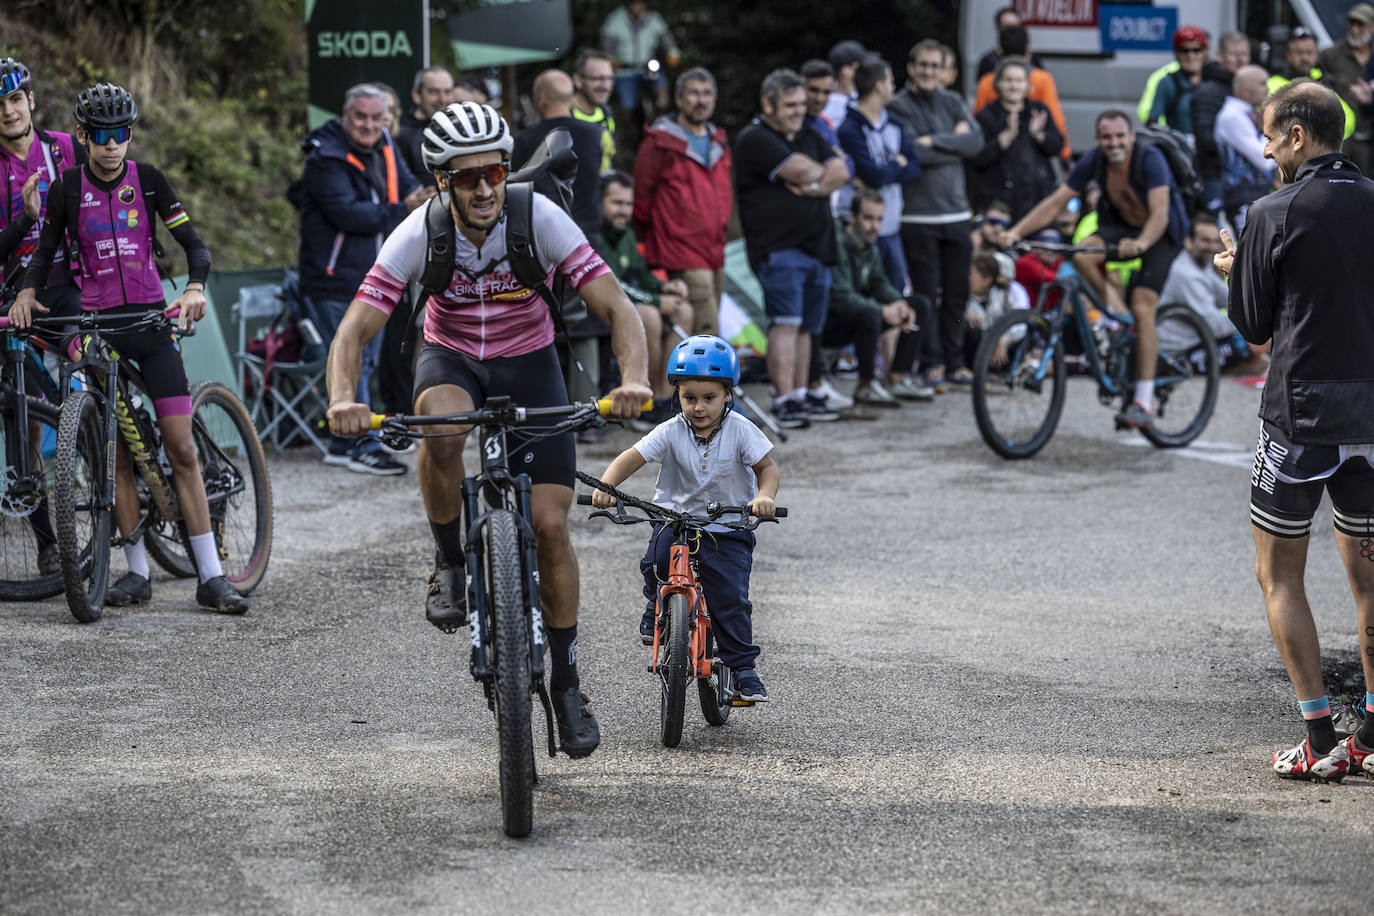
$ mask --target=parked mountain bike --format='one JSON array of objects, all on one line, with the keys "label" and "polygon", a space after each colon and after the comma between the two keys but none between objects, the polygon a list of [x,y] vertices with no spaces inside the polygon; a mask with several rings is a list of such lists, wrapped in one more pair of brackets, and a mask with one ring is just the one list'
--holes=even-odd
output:
[{"label": "parked mountain bike", "polygon": [[[973,403],[975,418],[982,437],[994,451],[1006,458],[1027,458],[1038,452],[1051,438],[1063,411],[1067,379],[1066,356],[1071,348],[1081,348],[1087,373],[1097,382],[1099,401],[1105,406],[1127,406],[1134,395],[1136,331],[1130,312],[1112,312],[1071,267],[1043,287],[1034,309],[1009,311],[986,329],[974,360]],[[1215,343],[1202,317],[1184,304],[1167,304],[1158,309],[1156,319],[1159,343],[1154,390],[1154,425],[1140,432],[1157,447],[1181,447],[1193,441],[1209,422],[1218,394],[1220,368]],[[1065,253],[1104,253],[1114,258],[1115,248],[1024,241],[1016,246],[1018,252],[1036,248]]]},{"label": "parked mountain bike", "polygon": [[[141,375],[103,338],[102,331],[159,333],[171,327],[171,319],[159,309],[139,315],[104,316],[92,311],[68,321],[76,330],[67,350],[75,359],[62,365],[62,390],[67,391],[60,413],[55,458],[54,514],[64,590],[70,610],[79,621],[90,622],[101,617],[108,582],[117,439],[122,439],[129,451],[140,490],[140,518],[129,539],[144,537],[150,556],[175,575],[195,575],[193,555],[158,428],[145,404],[149,401]],[[270,486],[264,453],[246,409],[231,390],[216,381],[202,381],[192,387],[192,432],[208,502],[211,525],[227,582],[245,596],[260,583],[268,565],[273,531]],[[73,373],[82,373],[89,386],[68,391]]]},{"label": "parked mountain bike", "polygon": [[553,709],[544,678],[545,635],[542,621],[536,546],[532,524],[531,481],[528,475],[511,471],[507,435],[517,428],[527,443],[604,423],[611,407],[610,399],[558,407],[528,408],[515,405],[509,397],[491,397],[481,409],[446,415],[372,415],[372,426],[389,445],[403,445],[407,440],[456,434],[424,431],[429,426],[480,427],[480,471],[463,479],[462,491],[471,647],[470,672],[482,684],[489,709],[494,712],[498,733],[500,790],[504,831],[511,837],[528,836],[533,824],[533,786],[536,780],[532,731],[531,694],[538,696],[545,713],[549,757],[557,755]]},{"label": "parked mountain bike", "polygon": [[[728,528],[751,531],[764,522],[775,522],[788,515],[786,508],[777,508],[771,518],[752,517],[748,506],[726,506],[708,502],[706,516],[693,516],[638,499],[580,471],[578,479],[617,498],[616,511],[596,510],[589,517],[603,517],[623,526],[656,521],[672,532],[667,580],[661,580],[655,603],[655,623],[649,672],[660,678],[660,737],[664,747],[677,747],[681,741],[688,681],[696,680],[702,711],[708,725],[725,725],[732,707],[754,705],[740,698],[730,670],[716,657],[710,614],[698,577],[702,550],[708,551],[711,535],[706,526],[718,523]],[[592,505],[590,494],[580,494],[577,499],[579,505]],[[739,515],[740,522],[721,522],[721,517]],[[645,513],[641,516],[624,512],[627,506]]]}]

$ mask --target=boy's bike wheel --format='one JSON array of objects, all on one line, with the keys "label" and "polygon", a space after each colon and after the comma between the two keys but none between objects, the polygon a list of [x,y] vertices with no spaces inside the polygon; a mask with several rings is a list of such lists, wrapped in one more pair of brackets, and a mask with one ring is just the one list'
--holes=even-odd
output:
[{"label": "boy's bike wheel", "polygon": [[[28,461],[30,472],[22,476],[19,449],[19,425],[18,394],[11,390],[0,396],[0,450],[4,463],[0,478],[0,600],[40,600],[63,592],[61,570],[45,572],[40,568],[39,554],[42,547],[56,545],[48,489],[48,469],[40,456],[35,466],[32,452]],[[25,410],[28,418],[30,442],[36,435],[40,443],[55,443],[59,417],[58,409],[47,402],[26,398]]]},{"label": "boy's bike wheel", "polygon": [[[697,678],[697,683],[702,711],[705,719],[710,726],[722,726],[726,724],[733,706],[732,699],[733,689],[730,670],[718,659],[713,659],[710,678]],[[705,644],[705,653],[708,658],[714,656],[714,640],[712,631],[708,629]]]},{"label": "boy's bike wheel", "polygon": [[1143,435],[1157,447],[1182,447],[1197,438],[1210,420],[1218,395],[1220,376],[1219,360],[1210,330],[1199,315],[1186,305],[1176,303],[1160,308],[1156,321],[1159,342],[1154,395],[1155,422],[1151,428],[1142,430]]},{"label": "boy's bike wheel", "polygon": [[674,592],[666,598],[666,632],[661,638],[658,668],[662,686],[661,695],[661,739],[664,747],[677,747],[681,740],[685,707],[685,699],[690,663],[690,613],[686,596]]},{"label": "boy's bike wheel", "polygon": [[[984,441],[997,453],[1008,459],[1028,458],[1039,451],[1050,440],[1062,412],[1066,390],[1066,377],[1061,340],[1050,353],[1052,326],[1046,317],[1030,310],[1015,310],[1002,316],[985,331],[974,360],[972,397],[976,422]],[[1003,342],[1004,360],[993,366],[999,342]]]},{"label": "boy's bike wheel", "polygon": [[500,753],[499,773],[504,832],[511,837],[527,837],[532,830],[534,767],[534,756],[531,726],[531,645],[521,569],[522,552],[519,541],[517,518],[508,509],[492,510],[485,527],[485,553],[491,614],[488,662],[494,672],[494,698]]},{"label": "boy's bike wheel", "polygon": [[79,622],[96,621],[102,614],[109,572],[111,509],[103,504],[107,467],[106,445],[99,403],[90,391],[73,391],[64,402],[60,414],[54,469],[54,510],[62,579],[69,608]]}]

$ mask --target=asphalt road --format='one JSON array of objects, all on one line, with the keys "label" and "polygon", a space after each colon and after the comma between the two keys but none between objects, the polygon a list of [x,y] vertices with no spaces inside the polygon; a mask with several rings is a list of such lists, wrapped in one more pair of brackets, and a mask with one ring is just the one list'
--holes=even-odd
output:
[{"label": "asphalt road", "polygon": [[[1374,779],[1327,787],[1279,780],[1268,769],[1269,754],[1300,739],[1302,726],[1269,636],[1256,583],[1246,504],[1258,392],[1226,382],[1214,422],[1195,449],[1163,453],[1116,432],[1086,385],[1074,385],[1059,434],[1035,460],[1011,463],[994,456],[977,437],[967,395],[797,433],[776,451],[789,518],[760,532],[753,582],[756,628],[771,705],[737,711],[724,729],[706,727],[693,705],[680,749],[657,744],[657,688],[636,635],[642,531],[573,517],[583,577],[582,674],[603,728],[602,748],[585,761],[540,758],[534,836],[517,842],[501,834],[493,722],[466,670],[466,647],[424,623],[421,597],[432,550],[412,475],[382,480],[325,468],[306,452],[272,456],[277,535],[267,579],[243,619],[197,612],[190,583],[155,578],[155,603],[76,625],[60,600],[0,607],[0,913],[524,912],[932,912],[1036,909],[1063,912],[1363,912],[1374,873]],[[1324,505],[1313,538],[1309,589],[1330,663],[1348,672],[1355,661],[1354,615]],[[582,467],[595,472],[636,436],[617,430],[604,445],[582,449]],[[648,469],[632,489],[652,492]]]}]

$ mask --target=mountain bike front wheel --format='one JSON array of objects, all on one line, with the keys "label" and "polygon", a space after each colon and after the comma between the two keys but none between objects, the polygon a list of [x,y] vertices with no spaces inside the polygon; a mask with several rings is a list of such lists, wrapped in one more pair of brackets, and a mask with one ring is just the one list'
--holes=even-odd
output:
[{"label": "mountain bike front wheel", "polygon": [[102,615],[109,572],[111,510],[104,502],[107,467],[113,457],[106,454],[105,430],[98,401],[90,391],[72,391],[64,402],[60,414],[54,466],[54,512],[62,578],[69,608],[78,622],[93,622]]},{"label": "mountain bike front wheel", "polygon": [[666,747],[672,748],[680,745],[685,711],[685,699],[690,663],[690,613],[686,596],[679,593],[671,593],[666,598],[666,620],[667,632],[660,636],[660,658],[657,665],[661,683],[661,742]]},{"label": "mountain bike front wheel", "polygon": [[511,837],[527,837],[532,829],[533,807],[534,757],[531,723],[531,646],[528,615],[524,594],[517,518],[510,510],[496,509],[490,515],[485,526],[485,561],[490,613],[489,665],[494,672],[494,699],[498,733],[500,788],[504,832]]},{"label": "mountain bike front wheel", "polygon": [[1066,390],[1066,377],[1062,341],[1052,343],[1052,324],[1044,315],[1028,310],[1016,310],[1005,314],[986,329],[974,360],[972,398],[976,422],[981,435],[990,448],[1007,459],[1027,458],[1038,452],[1051,438],[1062,413]]},{"label": "mountain bike front wheel", "polygon": [[1163,448],[1184,446],[1196,439],[1207,425],[1215,407],[1220,383],[1219,360],[1212,334],[1199,314],[1186,305],[1176,303],[1160,307],[1156,320],[1159,345],[1154,392],[1154,424],[1141,432],[1154,445]]}]

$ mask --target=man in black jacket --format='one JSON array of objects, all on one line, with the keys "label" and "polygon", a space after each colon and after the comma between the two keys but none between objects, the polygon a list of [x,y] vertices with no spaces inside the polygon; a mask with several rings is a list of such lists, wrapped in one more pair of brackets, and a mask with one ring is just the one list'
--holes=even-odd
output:
[{"label": "man in black jacket", "polygon": [[[1322,85],[1298,80],[1272,95],[1264,111],[1265,155],[1275,161],[1286,186],[1252,205],[1239,249],[1216,256],[1216,266],[1230,276],[1229,314],[1244,338],[1257,345],[1272,336],[1271,364],[1259,412],[1263,421],[1252,472],[1251,511],[1258,574],[1274,639],[1293,684],[1308,730],[1300,746],[1274,754],[1272,767],[1282,777],[1335,781],[1354,771],[1374,775],[1374,715],[1367,715],[1359,731],[1338,743],[1322,678],[1319,642],[1303,581],[1312,518],[1325,488],[1332,498],[1337,542],[1357,604],[1360,648],[1367,692],[1374,688],[1374,409],[1374,311],[1368,299],[1368,257],[1363,242],[1374,235],[1374,187],[1340,151],[1345,120],[1339,97]],[[1367,693],[1363,705],[1374,712],[1374,694]]]},{"label": "man in black jacket", "polygon": [[1232,88],[1232,82],[1237,71],[1251,62],[1249,38],[1243,32],[1224,32],[1218,44],[1218,60],[1204,64],[1201,81],[1191,96],[1190,104],[1199,172],[1203,182],[1203,206],[1214,215],[1220,213],[1223,186],[1220,154],[1214,136],[1216,118]]}]

